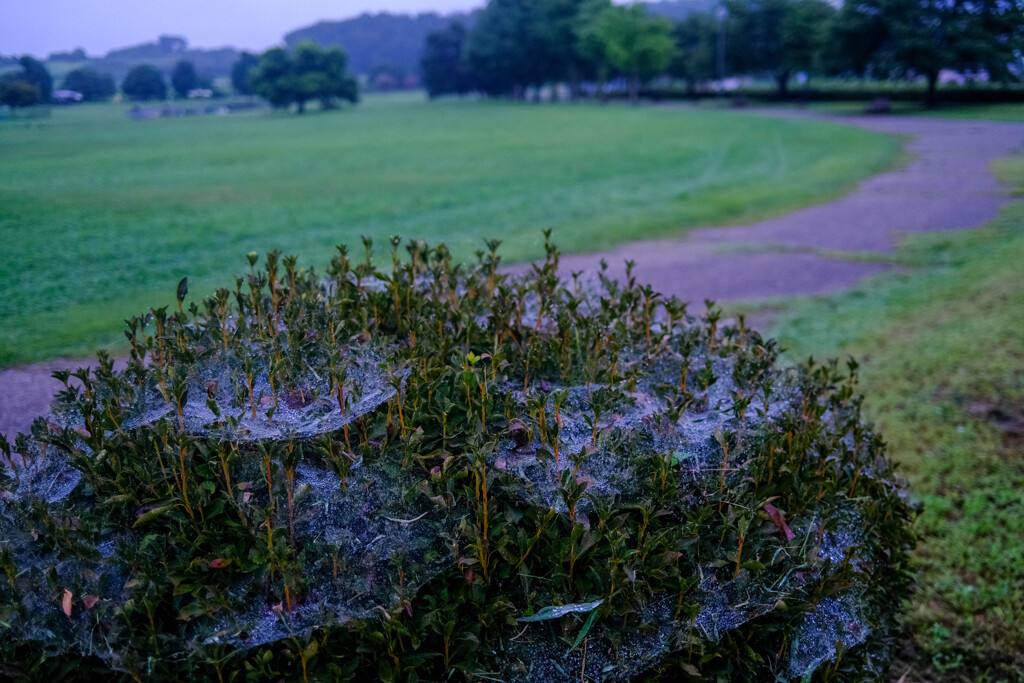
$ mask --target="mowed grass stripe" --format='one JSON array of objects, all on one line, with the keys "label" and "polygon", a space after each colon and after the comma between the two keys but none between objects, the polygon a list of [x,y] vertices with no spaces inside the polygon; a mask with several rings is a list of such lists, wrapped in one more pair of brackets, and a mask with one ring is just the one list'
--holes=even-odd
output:
[{"label": "mowed grass stripe", "polygon": [[501,238],[506,260],[528,260],[542,255],[541,228],[552,228],[563,251],[599,250],[623,241],[680,234],[690,227],[740,221],[786,211],[836,195],[893,161],[899,148],[891,138],[826,123],[761,119],[731,112],[634,109],[618,106],[517,104],[485,102],[425,102],[416,96],[372,97],[352,111],[297,115],[255,113],[144,121],[126,120],[123,106],[101,105],[56,110],[49,120],[0,122],[0,231],[5,257],[0,267],[0,365],[88,353],[117,339],[121,320],[146,306],[169,302],[178,279],[188,275],[194,293],[204,295],[244,269],[243,254],[278,249],[299,255],[302,263],[323,266],[338,242],[358,247],[360,234],[373,235],[380,245],[392,234],[447,243],[458,259],[470,259],[486,238]]}]

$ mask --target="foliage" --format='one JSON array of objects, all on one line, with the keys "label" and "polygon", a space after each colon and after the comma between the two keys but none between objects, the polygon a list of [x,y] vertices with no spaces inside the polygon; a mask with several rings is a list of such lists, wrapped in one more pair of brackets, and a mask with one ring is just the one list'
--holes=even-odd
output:
[{"label": "foliage", "polygon": [[43,102],[46,103],[50,102],[52,93],[52,78],[43,63],[27,55],[20,58],[19,63],[23,71],[17,76],[22,80],[38,88]]},{"label": "foliage", "polygon": [[179,98],[186,98],[189,91],[196,89],[200,86],[200,80],[193,64],[187,60],[180,60],[175,65],[171,73],[170,80],[172,87]]},{"label": "foliage", "polygon": [[0,76],[0,103],[13,107],[25,107],[50,102],[52,90],[52,79],[44,64],[26,54],[17,61],[21,71],[9,71]]},{"label": "foliage", "polygon": [[828,38],[828,30],[835,11],[831,5],[823,0],[729,0],[726,4],[728,12],[728,43],[737,48],[726,51],[732,72],[752,72],[769,73],[776,80],[780,95],[787,96],[790,75],[798,69],[815,70]]},{"label": "foliage", "polygon": [[98,72],[91,68],[85,67],[72,70],[64,78],[61,86],[65,89],[80,92],[86,101],[101,101],[109,99],[116,93],[116,86],[112,76]]},{"label": "foliage", "polygon": [[254,93],[268,100],[273,107],[282,108],[296,103],[299,113],[304,113],[306,102],[319,99],[322,109],[334,108],[339,98],[354,103],[358,102],[358,85],[346,72],[347,55],[338,48],[322,49],[312,42],[299,43],[292,54],[282,48],[273,48],[262,55],[258,64],[250,73],[250,87]]},{"label": "foliage", "polygon": [[778,214],[835,196],[890,164],[900,147],[886,136],[826,123],[771,120],[727,112],[679,111],[590,106],[531,106],[486,102],[425,102],[421,95],[371,95],[340,124],[333,115],[283,119],[258,113],[158,121],[146,126],[125,118],[123,106],[60,108],[33,126],[0,125],[0,238],[12,268],[0,270],[0,365],[91,354],[98,348],[125,348],[116,325],[127,311],[165,300],[167,282],[188,275],[196,286],[214,288],[230,275],[231,254],[258,244],[293,250],[321,269],[334,242],[357,241],[364,232],[383,240],[390,231],[416,232],[432,242],[446,241],[457,261],[469,260],[485,234],[501,234],[507,260],[521,263],[544,255],[534,233],[538,226],[553,226],[573,251],[605,249],[639,235],[676,236],[695,226],[725,224]]},{"label": "foliage", "polygon": [[163,76],[154,66],[147,64],[140,64],[130,70],[122,83],[121,90],[126,96],[132,99],[141,101],[166,99],[167,89]]},{"label": "foliage", "polygon": [[1007,66],[1018,61],[1024,42],[1021,26],[1024,22],[1024,4],[1017,2],[970,2],[963,0],[927,0],[920,2],[909,0],[873,0],[857,7],[859,11],[878,17],[885,28],[886,39],[878,50],[898,64],[925,75],[929,82],[928,103],[933,105],[939,72],[946,68],[961,70],[987,70],[993,78],[1003,79],[1008,76]]},{"label": "foliage", "polygon": [[671,35],[671,23],[666,19],[649,16],[642,5],[633,5],[628,7],[617,6],[609,7],[597,15],[590,26],[584,29],[601,45],[604,57],[615,72],[627,76],[629,80],[630,102],[638,103],[640,87],[643,81],[663,72],[668,66],[673,56],[674,44]]},{"label": "foliage", "polygon": [[490,0],[478,15],[467,45],[467,59],[478,88],[489,95],[521,95],[526,88],[532,85],[540,86],[546,82],[543,58],[546,51],[538,31],[537,3],[526,0]]},{"label": "foliage", "polygon": [[41,104],[43,100],[38,87],[21,79],[0,77],[0,104],[15,108],[32,106]]},{"label": "foliage", "polygon": [[717,41],[718,27],[711,14],[694,14],[676,23],[674,30],[675,50],[667,71],[672,76],[686,81],[688,90],[692,93],[696,91],[698,83],[709,81],[716,77]]},{"label": "foliage", "polygon": [[895,641],[895,606],[911,582],[906,566],[911,514],[879,436],[861,421],[855,364],[809,362],[789,372],[776,369],[776,345],[738,322],[729,325],[710,301],[699,315],[634,280],[560,281],[559,254],[546,233],[545,260],[517,279],[500,272],[499,240],[488,241],[470,269],[453,264],[448,249],[424,244],[390,238],[391,268],[375,269],[368,237],[360,261],[339,245],[323,277],[298,268],[295,257],[249,254],[250,272],[203,300],[189,302],[187,279],[177,285],[177,304],[126,320],[131,360],[122,372],[103,354],[96,369],[54,373],[65,386],[52,413],[18,438],[0,489],[0,617],[7,632],[0,646],[6,674],[29,678],[52,675],[83,655],[93,655],[73,675],[89,679],[105,667],[125,679],[192,680],[247,669],[247,680],[435,680],[495,675],[504,680],[628,680],[636,676],[880,680]]},{"label": "foliage", "polygon": [[[1024,554],[1021,445],[1024,434],[1024,362],[1020,341],[1020,322],[1024,317],[1024,282],[1019,264],[1024,256],[1024,201],[1006,206],[999,218],[984,228],[909,237],[897,254],[907,271],[876,278],[850,293],[787,306],[779,329],[783,344],[794,346],[794,354],[856,354],[864,359],[861,379],[866,392],[865,415],[885,430],[891,452],[924,508],[915,525],[920,540],[911,562],[919,577],[917,591],[908,601],[905,623],[910,634],[898,671],[909,670],[905,681],[1014,681],[1024,677],[1024,577],[1019,561]],[[1000,176],[1020,191],[1024,186],[1024,161],[1019,157],[999,165]]]},{"label": "foliage", "polygon": [[446,94],[465,94],[473,91],[473,82],[465,56],[465,48],[467,33],[465,26],[458,22],[452,22],[447,28],[428,34],[419,66],[423,85],[431,99]]},{"label": "foliage", "polygon": [[238,59],[232,67],[231,72],[231,80],[233,89],[236,94],[243,95],[249,95],[253,94],[251,86],[250,77],[252,70],[259,64],[259,56],[244,51],[239,54]]}]

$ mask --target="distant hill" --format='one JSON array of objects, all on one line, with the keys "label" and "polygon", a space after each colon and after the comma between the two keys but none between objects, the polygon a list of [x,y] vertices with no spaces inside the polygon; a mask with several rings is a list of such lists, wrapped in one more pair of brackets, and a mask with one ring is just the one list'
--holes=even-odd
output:
[{"label": "distant hill", "polygon": [[348,53],[350,70],[358,74],[369,74],[375,69],[383,66],[396,67],[409,74],[418,74],[419,62],[428,33],[448,28],[451,22],[457,20],[470,25],[473,15],[464,14],[440,15],[432,12],[414,15],[384,13],[375,14],[365,13],[354,18],[337,21],[321,21],[311,26],[291,31],[284,36],[289,49],[307,39],[324,46],[339,46]]},{"label": "distant hill", "polygon": [[231,69],[238,57],[238,51],[230,47],[214,49],[190,49],[184,37],[164,35],[154,42],[111,51],[101,59],[91,61],[90,65],[100,71],[111,73],[119,82],[133,66],[142,63],[149,63],[168,76],[178,60],[187,60],[192,62],[200,76],[211,78],[230,76]]},{"label": "distant hill", "polygon": [[230,76],[231,69],[238,57],[238,51],[230,47],[215,49],[190,49],[184,37],[163,35],[154,42],[113,50],[103,57],[89,57],[81,50],[53,53],[46,60],[47,67],[58,84],[69,71],[79,68],[90,67],[101,73],[111,74],[119,85],[131,68],[141,63],[152,64],[168,78],[175,64],[180,60],[192,61],[200,77],[212,79]]}]

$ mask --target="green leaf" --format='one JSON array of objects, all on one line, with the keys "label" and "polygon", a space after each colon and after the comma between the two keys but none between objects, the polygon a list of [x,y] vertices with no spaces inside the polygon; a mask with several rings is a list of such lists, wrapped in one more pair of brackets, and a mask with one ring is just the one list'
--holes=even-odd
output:
[{"label": "green leaf", "polygon": [[517,622],[529,622],[556,619],[571,613],[584,613],[593,611],[605,601],[603,599],[598,601],[587,603],[572,603],[560,606],[547,606],[541,609],[535,615],[518,618]]},{"label": "green leaf", "polygon": [[148,522],[169,512],[175,508],[175,505],[171,504],[155,508],[145,513],[134,523],[133,528]]},{"label": "green leaf", "polygon": [[593,625],[599,612],[596,610],[592,611],[578,634],[576,639],[573,644],[567,652],[567,654],[576,649],[581,643],[586,636]]}]

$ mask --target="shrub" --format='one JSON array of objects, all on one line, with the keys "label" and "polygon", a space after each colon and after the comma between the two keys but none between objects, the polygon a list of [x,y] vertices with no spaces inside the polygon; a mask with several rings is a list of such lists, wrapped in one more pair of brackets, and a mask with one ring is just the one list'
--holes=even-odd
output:
[{"label": "shrub", "polygon": [[132,68],[126,76],[122,84],[122,92],[131,99],[141,101],[166,99],[167,93],[167,87],[163,77],[154,66],[147,64],[141,64]]},{"label": "shrub", "polygon": [[112,76],[100,73],[88,67],[71,70],[65,77],[62,84],[64,89],[80,92],[86,101],[101,101],[110,99],[116,92],[116,87]]},{"label": "shrub", "polygon": [[127,680],[430,680],[463,679],[540,680],[661,678],[869,680],[882,679],[895,638],[894,613],[910,584],[906,568],[910,511],[877,434],[861,422],[855,363],[778,368],[776,345],[738,322],[727,325],[711,302],[698,314],[634,281],[559,279],[557,249],[521,279],[500,273],[496,240],[471,268],[451,263],[447,249],[410,241],[404,261],[393,238],[390,270],[375,268],[369,238],[358,263],[340,246],[324,276],[298,269],[296,258],[249,254],[249,275],[186,308],[187,282],[178,287],[178,305],[126,320],[131,359],[121,372],[101,353],[97,368],[55,373],[65,385],[51,414],[18,438],[0,493],[0,623],[0,671],[9,676],[92,679],[108,670]]}]

